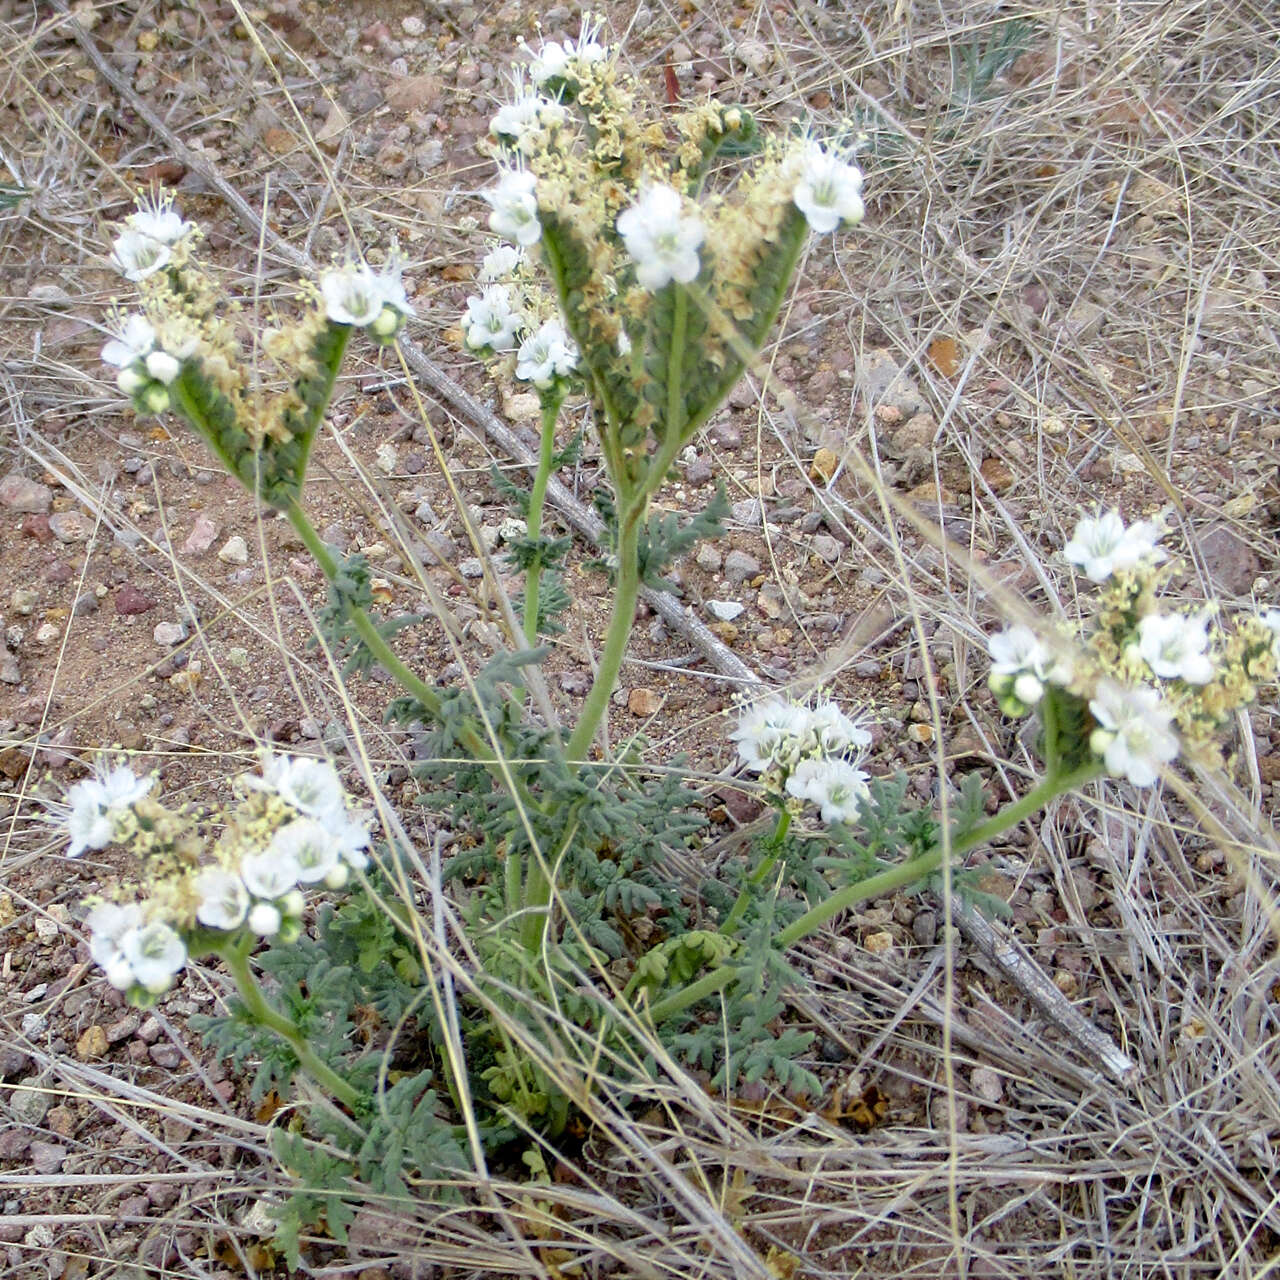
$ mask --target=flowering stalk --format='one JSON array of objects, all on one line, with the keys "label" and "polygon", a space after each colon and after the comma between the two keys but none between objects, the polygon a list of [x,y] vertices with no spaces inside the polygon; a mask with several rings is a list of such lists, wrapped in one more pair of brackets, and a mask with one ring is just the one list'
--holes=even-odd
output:
[{"label": "flowering stalk", "polygon": [[751,889],[759,885],[773,868],[781,851],[792,820],[791,812],[786,806],[780,808],[775,828],[765,846],[766,852],[759,865],[751,874],[730,911],[720,927],[719,932],[725,935],[732,935],[751,901]]},{"label": "flowering stalk", "polygon": [[253,1019],[285,1040],[293,1050],[301,1066],[329,1095],[353,1110],[360,1098],[359,1092],[337,1072],[315,1054],[304,1036],[293,1022],[269,1005],[252,971],[248,956],[256,941],[250,934],[246,934],[217,952],[226,963],[246,1008]]},{"label": "flowering stalk", "polygon": [[[527,517],[527,535],[532,543],[541,538],[542,518],[547,488],[552,470],[555,448],[555,426],[566,389],[562,381],[557,380],[541,394],[541,435],[539,456],[529,501]],[[526,570],[523,623],[525,639],[530,648],[537,645],[540,581],[543,565],[540,551]]]}]

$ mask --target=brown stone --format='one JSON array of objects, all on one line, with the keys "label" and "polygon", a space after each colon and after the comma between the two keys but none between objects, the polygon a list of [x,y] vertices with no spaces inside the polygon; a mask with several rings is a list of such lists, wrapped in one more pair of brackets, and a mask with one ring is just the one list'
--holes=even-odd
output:
[{"label": "brown stone", "polygon": [[628,699],[628,708],[631,714],[640,717],[646,717],[656,714],[662,705],[663,699],[656,691],[646,688],[640,687],[631,690]]},{"label": "brown stone", "polygon": [[86,1060],[101,1057],[108,1051],[109,1043],[106,1032],[102,1026],[95,1024],[87,1029],[79,1038],[76,1043],[76,1052],[79,1057]]}]

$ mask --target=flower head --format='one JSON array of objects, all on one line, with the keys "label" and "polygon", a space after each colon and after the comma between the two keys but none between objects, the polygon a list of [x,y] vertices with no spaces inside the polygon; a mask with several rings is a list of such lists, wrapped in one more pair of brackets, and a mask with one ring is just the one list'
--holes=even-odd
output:
[{"label": "flower head", "polygon": [[186,948],[180,936],[173,928],[161,921],[154,921],[123,935],[120,948],[132,972],[134,980],[152,994],[160,994],[169,988],[175,975],[185,966],[187,958]]},{"label": "flower head", "polygon": [[533,56],[529,69],[533,82],[541,86],[551,81],[565,79],[580,66],[586,66],[602,61],[607,55],[607,48],[598,39],[602,23],[601,19],[587,15],[583,20],[577,40],[553,41],[544,42]]},{"label": "flower head", "polygon": [[67,853],[68,857],[77,857],[87,849],[101,849],[113,842],[118,820],[151,789],[154,779],[137,777],[128,766],[120,765],[113,769],[97,771],[94,777],[80,781],[68,789],[66,796],[68,811],[66,821],[71,840]]},{"label": "flower head", "polygon": [[806,732],[814,738],[816,747],[827,755],[841,755],[852,750],[862,750],[872,743],[872,735],[868,730],[845,714],[834,701],[826,700],[809,709]]},{"label": "flower head", "polygon": [[296,859],[288,850],[275,847],[274,843],[268,849],[246,855],[240,861],[240,875],[247,889],[257,899],[272,902],[282,897],[296,886],[301,870]]},{"label": "flower head", "polygon": [[728,736],[737,744],[738,755],[749,770],[760,774],[782,763],[793,763],[798,756],[797,748],[809,726],[809,713],[805,708],[778,698],[770,698],[764,702],[748,707],[740,718],[738,728]]},{"label": "flower head", "polygon": [[1167,679],[1182,679],[1185,683],[1200,685],[1208,683],[1214,677],[1215,665],[1208,652],[1208,637],[1205,619],[1176,615],[1149,614],[1139,621],[1136,651],[1155,676]]},{"label": "flower head", "polygon": [[1064,548],[1063,554],[1069,562],[1080,567],[1092,582],[1103,582],[1117,570],[1131,568],[1145,558],[1163,559],[1163,552],[1155,545],[1162,534],[1154,522],[1140,521],[1126,528],[1117,511],[1113,510],[1099,517],[1080,519],[1071,538]]},{"label": "flower head", "polygon": [[483,284],[499,282],[508,278],[516,271],[524,260],[524,254],[519,248],[504,244],[499,244],[489,251],[482,260],[477,279]]},{"label": "flower head", "polygon": [[316,883],[325,879],[340,860],[340,852],[328,823],[322,823],[312,818],[301,818],[287,824],[276,832],[270,843],[268,852],[293,862],[297,868],[296,880],[302,884]]},{"label": "flower head", "polygon": [[862,197],[863,176],[859,168],[846,162],[817,143],[810,141],[805,147],[800,168],[800,176],[793,191],[793,201],[804,215],[812,231],[822,234],[833,231],[843,221],[856,224],[865,215]]},{"label": "flower head", "polygon": [[[370,815],[366,810],[354,813],[345,813],[327,824],[332,840],[340,858],[349,867],[358,871],[368,866],[369,858],[366,852],[370,839],[369,824]],[[325,878],[330,887],[342,887],[334,884],[332,873]]]},{"label": "flower head", "polygon": [[627,251],[635,263],[637,282],[646,290],[654,291],[671,282],[688,283],[696,278],[700,269],[698,249],[705,239],[706,228],[699,216],[684,213],[684,204],[678,192],[666,184],[653,184],[643,189],[639,199],[617,218],[617,228]]},{"label": "flower head", "polygon": [[537,242],[541,236],[541,224],[539,220],[536,193],[537,179],[533,173],[521,169],[502,170],[496,187],[480,193],[491,206],[489,225],[494,232],[516,242],[519,246],[528,246]]},{"label": "flower head", "polygon": [[91,957],[105,972],[110,985],[120,990],[126,990],[134,981],[133,971],[124,951],[124,941],[142,925],[143,915],[140,905],[133,903],[122,905],[104,902],[90,911],[84,922],[90,933],[89,948]]},{"label": "flower head", "polygon": [[163,245],[170,246],[175,245],[192,226],[183,220],[180,213],[174,206],[173,195],[162,193],[148,197],[140,197],[138,210],[127,216],[124,221],[130,229]]},{"label": "flower head", "polygon": [[862,806],[870,797],[867,774],[843,758],[816,758],[802,760],[787,779],[786,790],[792,796],[810,801],[820,807],[822,820],[827,823],[850,823],[856,820]]},{"label": "flower head", "polygon": [[133,314],[119,321],[113,331],[116,336],[104,345],[101,355],[104,362],[120,368],[125,368],[145,358],[156,346],[156,333],[154,327],[143,315]]},{"label": "flower head", "polygon": [[345,792],[336,770],[329,762],[307,757],[270,756],[264,763],[261,778],[245,777],[243,783],[253,789],[273,792],[302,815],[328,821],[344,813],[345,807]]},{"label": "flower head", "polygon": [[1030,628],[1023,625],[1016,625],[989,637],[988,646],[992,662],[988,683],[1001,701],[1002,709],[1013,715],[1020,715],[1041,701],[1046,683],[1065,685],[1071,680],[1071,671],[1068,665],[1055,657]]},{"label": "flower head", "polygon": [[196,917],[199,922],[211,928],[230,931],[237,928],[244,922],[250,903],[248,890],[240,876],[222,867],[204,866],[196,875],[193,885],[197,898]]},{"label": "flower head", "polygon": [[1172,731],[1173,715],[1163,704],[1158,693],[1150,688],[1125,688],[1106,681],[1088,705],[1098,724],[1090,738],[1090,750],[1103,758],[1107,769],[1112,775],[1125,777],[1136,787],[1150,786],[1157,780],[1161,766],[1175,760],[1179,749],[1178,739]]},{"label": "flower head", "polygon": [[578,350],[557,318],[546,321],[520,345],[517,355],[516,378],[532,382],[539,388],[549,386],[556,377],[564,377],[576,369]]},{"label": "flower head", "polygon": [[171,259],[171,249],[168,244],[132,228],[125,228],[112,244],[111,263],[127,280],[135,283],[142,281],[165,267]]},{"label": "flower head", "polygon": [[567,113],[562,104],[540,93],[525,81],[523,69],[517,69],[514,80],[512,101],[502,105],[490,121],[490,132],[519,152],[527,152],[540,129],[562,123]]},{"label": "flower head", "polygon": [[516,335],[525,323],[524,314],[513,306],[511,293],[507,285],[495,284],[486,288],[481,295],[468,297],[464,320],[466,345],[473,350],[487,349],[497,352],[510,350],[516,347]]}]

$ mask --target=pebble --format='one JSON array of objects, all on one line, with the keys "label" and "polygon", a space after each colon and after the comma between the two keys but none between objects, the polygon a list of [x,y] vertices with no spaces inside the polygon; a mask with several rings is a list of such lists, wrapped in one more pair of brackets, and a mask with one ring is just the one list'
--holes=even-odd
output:
[{"label": "pebble", "polygon": [[141,1015],[136,1011],[131,1011],[105,1028],[106,1038],[111,1045],[134,1035],[139,1030],[141,1023]]},{"label": "pebble", "polygon": [[423,19],[415,13],[402,18],[401,26],[405,34],[413,38],[421,37],[425,33],[426,25]]},{"label": "pebble", "polygon": [[812,545],[814,553],[827,563],[834,564],[839,560],[841,552],[841,545],[834,537],[824,534],[819,534],[814,537]]},{"label": "pebble", "polygon": [[37,1141],[32,1141],[29,1152],[32,1169],[38,1174],[47,1175],[58,1173],[69,1154],[69,1150],[61,1145]]},{"label": "pebble", "polygon": [[731,507],[731,513],[733,520],[742,525],[750,527],[758,526],[762,523],[763,515],[762,505],[759,499],[752,498],[733,503]]},{"label": "pebble", "polygon": [[248,561],[248,549],[246,541],[243,536],[237,534],[230,537],[218,551],[217,556],[219,560],[229,564],[245,565]]},{"label": "pebble", "polygon": [[932,946],[937,936],[937,916],[935,912],[928,910],[920,910],[914,917],[911,923],[911,929],[913,937],[920,946]]},{"label": "pebble", "polygon": [[11,511],[19,513],[44,514],[50,510],[52,499],[52,490],[47,486],[12,471],[0,481],[0,505]]},{"label": "pebble", "polygon": [[41,1124],[51,1104],[51,1095],[43,1090],[26,1087],[20,1087],[12,1091],[9,1096],[9,1106],[13,1115],[19,1122],[33,1126]]},{"label": "pebble", "polygon": [[707,612],[716,619],[723,622],[731,622],[744,612],[745,606],[738,602],[714,600],[707,600],[706,605]]},{"label": "pebble", "polygon": [[41,514],[28,514],[21,522],[20,530],[23,535],[32,538],[40,545],[46,544],[53,540],[53,534],[50,528],[48,516]]},{"label": "pebble", "polygon": [[167,648],[175,646],[185,640],[187,635],[187,629],[185,625],[179,622],[162,622],[155,625],[153,633],[153,639],[157,645]]},{"label": "pebble", "polygon": [[1256,553],[1227,524],[1216,524],[1199,536],[1198,545],[1210,578],[1220,593],[1230,596],[1248,595],[1261,569],[1261,563]]},{"label": "pebble", "polygon": [[662,706],[663,700],[660,694],[651,689],[638,687],[631,690],[627,699],[627,706],[631,714],[640,717],[647,717],[656,714]]},{"label": "pebble", "polygon": [[10,607],[13,612],[21,616],[28,616],[33,613],[39,598],[38,594],[33,588],[19,587],[14,590],[10,598]]},{"label": "pebble", "polygon": [[61,931],[59,922],[47,915],[37,915],[34,921],[34,928],[38,941],[48,944],[56,940]]},{"label": "pebble", "polygon": [[0,1079],[9,1079],[23,1074],[32,1067],[31,1056],[11,1045],[0,1046]]},{"label": "pebble", "polygon": [[106,1032],[102,1026],[95,1024],[89,1027],[78,1039],[76,1043],[76,1052],[79,1057],[86,1060],[102,1057],[107,1051],[110,1046]]},{"label": "pebble", "polygon": [[95,593],[91,591],[83,593],[77,597],[73,605],[72,612],[74,616],[83,617],[96,611],[99,605],[99,601]]},{"label": "pebble", "polygon": [[158,1020],[154,1015],[149,1015],[137,1030],[137,1039],[148,1045],[155,1043],[159,1038],[162,1029]]},{"label": "pebble", "polygon": [[49,517],[49,526],[55,537],[63,543],[77,543],[87,541],[91,531],[91,524],[80,511],[70,510],[56,513]]},{"label": "pebble", "polygon": [[586,673],[577,671],[568,671],[560,673],[559,682],[561,689],[572,695],[578,696],[585,695],[588,691],[592,683],[591,679]]},{"label": "pebble", "polygon": [[460,574],[465,578],[477,579],[483,577],[484,569],[482,561],[478,558],[472,557],[461,561],[458,566]]},{"label": "pebble", "polygon": [[14,655],[7,653],[0,657],[0,683],[11,685],[19,685],[22,680],[20,665],[17,659]]},{"label": "pebble", "polygon": [[[30,1136],[19,1129],[0,1130],[0,1159],[21,1160],[27,1155],[32,1140]],[[11,1226],[0,1220],[0,1233],[9,1231]],[[18,1237],[20,1240],[23,1228],[18,1227]],[[0,1240],[8,1239],[7,1235],[1,1233]]]},{"label": "pebble", "polygon": [[156,1065],[168,1069],[175,1069],[182,1060],[182,1054],[177,1046],[169,1042],[153,1044],[149,1050],[149,1056]]},{"label": "pebble", "polygon": [[[759,574],[762,567],[759,560],[745,552],[735,549],[726,555],[723,566],[725,575],[731,583],[739,584]],[[759,504],[757,500],[751,500],[758,510]]]},{"label": "pebble", "polygon": [[188,555],[202,555],[210,550],[220,531],[218,524],[206,515],[198,515],[191,532],[183,543],[182,551]]},{"label": "pebble", "polygon": [[975,1093],[986,1102],[992,1104],[999,1103],[1003,1096],[1003,1083],[999,1074],[994,1070],[988,1067],[977,1067],[970,1072],[970,1083]]},{"label": "pebble", "polygon": [[34,638],[36,643],[42,646],[48,646],[56,642],[61,634],[59,628],[53,623],[45,622],[37,630]]},{"label": "pebble", "polygon": [[698,457],[691,462],[686,471],[686,478],[688,483],[696,487],[702,486],[710,482],[713,476],[713,466],[709,458],[703,457]]},{"label": "pebble", "polygon": [[865,398],[872,404],[882,404],[895,407],[905,416],[924,406],[918,386],[904,371],[890,352],[882,349],[874,349],[864,353],[857,365],[856,378]]},{"label": "pebble", "polygon": [[123,616],[134,616],[148,611],[156,607],[156,602],[131,583],[125,583],[116,590],[113,597],[114,608],[117,614]]},{"label": "pebble", "polygon": [[702,543],[697,550],[695,561],[699,568],[708,573],[718,573],[723,565],[723,558],[720,552],[710,543]]}]

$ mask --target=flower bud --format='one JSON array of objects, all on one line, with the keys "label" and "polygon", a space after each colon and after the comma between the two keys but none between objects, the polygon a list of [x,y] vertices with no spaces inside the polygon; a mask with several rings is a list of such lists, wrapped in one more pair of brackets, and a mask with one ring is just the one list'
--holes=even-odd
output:
[{"label": "flower bud", "polygon": [[147,385],[149,379],[132,367],[124,367],[117,376],[117,386],[125,394],[131,397],[135,395]]},{"label": "flower bud", "polygon": [[329,888],[335,890],[342,889],[347,884],[349,877],[349,869],[345,863],[339,863],[325,875],[324,884]]},{"label": "flower bud", "polygon": [[370,326],[370,331],[375,337],[389,339],[394,336],[401,326],[401,316],[395,308],[385,305],[380,313]]},{"label": "flower bud", "polygon": [[305,897],[300,890],[294,889],[284,895],[277,904],[284,916],[294,918],[300,917],[305,907]]},{"label": "flower bud", "polygon": [[172,975],[168,976],[154,978],[150,982],[142,984],[145,991],[152,996],[157,996],[162,994],[169,990],[172,985]]},{"label": "flower bud", "polygon": [[263,937],[272,937],[281,929],[281,915],[275,906],[269,903],[259,902],[249,912],[247,922],[250,929],[256,934]]},{"label": "flower bud", "polygon": [[1091,732],[1089,740],[1089,749],[1092,754],[1099,757],[1103,757],[1115,736],[1114,732],[1098,726]]},{"label": "flower bud", "polygon": [[156,350],[149,353],[145,358],[145,363],[147,371],[153,378],[167,386],[175,380],[181,371],[181,362],[168,352],[161,350]]},{"label": "flower bud", "polygon": [[138,407],[145,412],[159,414],[166,412],[170,405],[170,397],[166,388],[158,383],[153,383],[140,394],[137,401]]},{"label": "flower bud", "polygon": [[1028,672],[1024,672],[1016,677],[1013,682],[1012,691],[1015,697],[1022,703],[1029,707],[1038,704],[1043,696],[1044,690],[1043,683],[1034,675]]}]

